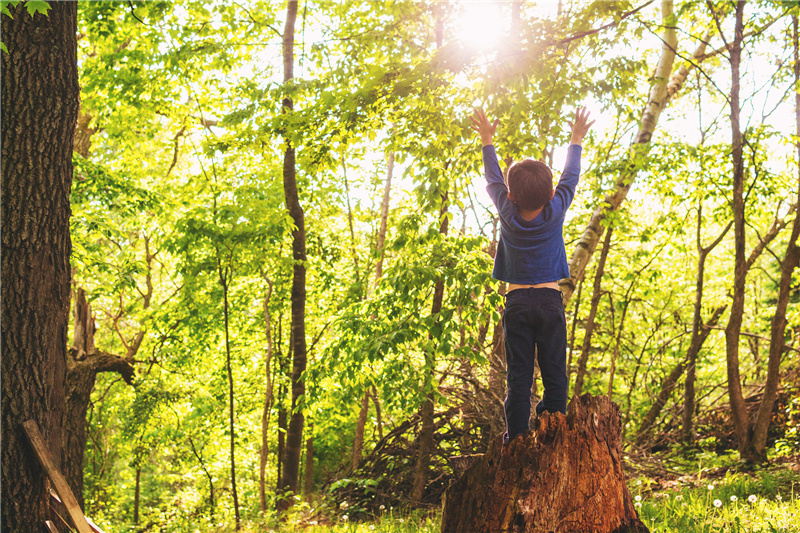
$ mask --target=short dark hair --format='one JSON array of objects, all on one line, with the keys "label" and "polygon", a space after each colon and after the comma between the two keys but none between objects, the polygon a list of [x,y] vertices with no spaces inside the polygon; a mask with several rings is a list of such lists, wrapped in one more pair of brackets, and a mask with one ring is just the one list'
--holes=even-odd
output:
[{"label": "short dark hair", "polygon": [[509,191],[518,207],[527,210],[536,210],[542,207],[553,197],[553,178],[551,169],[543,162],[531,159],[526,159],[515,163],[510,167],[507,178]]}]

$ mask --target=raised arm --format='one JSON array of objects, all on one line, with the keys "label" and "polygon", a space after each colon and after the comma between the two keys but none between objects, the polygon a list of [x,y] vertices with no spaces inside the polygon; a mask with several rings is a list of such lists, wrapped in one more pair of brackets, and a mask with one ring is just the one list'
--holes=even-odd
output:
[{"label": "raised arm", "polygon": [[576,110],[574,121],[567,121],[572,130],[570,145],[567,152],[567,160],[551,203],[554,209],[564,212],[573,200],[580,173],[580,159],[582,148],[582,141],[594,121],[589,122],[589,112],[583,107]]},{"label": "raised arm", "polygon": [[471,129],[479,133],[481,140],[484,171],[487,182],[487,191],[502,218],[508,219],[516,213],[516,207],[508,198],[508,191],[498,160],[493,143],[493,136],[499,123],[499,119],[490,122],[482,109],[476,109],[474,113],[470,118],[472,122]]}]

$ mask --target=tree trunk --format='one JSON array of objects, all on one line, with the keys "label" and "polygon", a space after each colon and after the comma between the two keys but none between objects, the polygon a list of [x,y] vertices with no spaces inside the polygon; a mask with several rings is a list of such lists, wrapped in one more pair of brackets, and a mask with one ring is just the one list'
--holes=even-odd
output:
[{"label": "tree trunk", "polygon": [[77,60],[77,4],[52,2],[48,15],[28,15],[24,4],[9,6],[14,18],[2,15],[2,40],[10,52],[0,52],[0,74],[2,89],[2,174],[0,180],[2,195],[2,295],[0,299],[2,406],[2,462],[2,532],[39,532],[49,515],[49,494],[46,479],[23,433],[22,423],[31,419],[38,425],[57,462],[61,463],[70,282],[69,258],[71,249],[69,228],[73,138],[77,119],[79,95]]},{"label": "tree trunk", "polygon": [[365,389],[361,402],[361,406],[355,432],[354,443],[353,447],[351,464],[352,470],[358,469],[362,456],[362,451],[364,436],[364,432],[368,413],[369,401],[369,389]]},{"label": "tree trunk", "polygon": [[[282,477],[285,452],[285,437],[287,429],[287,413],[285,408],[281,405],[278,410],[278,444],[276,453],[277,457],[277,479],[276,488],[279,492],[282,487]],[[280,397],[282,398],[286,395],[285,387],[282,386]]]},{"label": "tree trunk", "polygon": [[619,408],[606,397],[586,395],[573,397],[568,407],[567,415],[547,413],[537,419],[530,433],[514,440],[504,448],[500,436],[494,439],[485,455],[477,457],[474,463],[445,493],[441,526],[442,533],[538,533],[542,532],[575,533],[615,533],[648,531],[637,515],[623,474]]},{"label": "tree trunk", "polygon": [[[239,510],[236,478],[235,455],[235,417],[234,394],[234,385],[232,373],[232,367],[230,345],[229,320],[228,284],[230,276],[230,269],[224,268],[218,262],[219,272],[219,278],[223,291],[223,305],[225,336],[226,366],[228,382],[229,437],[229,449],[231,477],[231,489],[233,501],[235,518],[235,527],[238,532],[241,523]],[[217,249],[217,256],[219,262],[219,249]]]},{"label": "tree trunk", "polygon": [[[780,364],[783,351],[785,330],[787,323],[786,314],[791,288],[792,275],[800,262],[800,250],[797,243],[800,233],[800,215],[796,215],[782,265],[775,312],[771,320],[767,378],[762,399],[754,423],[752,437],[747,455],[760,462],[766,460],[766,442],[774,404],[780,383]],[[798,18],[795,13],[792,18],[793,26],[793,38],[795,87],[800,87],[800,53],[798,39]],[[800,93],[795,92],[796,112],[796,135],[800,138]],[[800,174],[798,180],[798,206],[800,206]],[[800,140],[796,143],[798,154],[798,160],[800,163]]]},{"label": "tree trunk", "polygon": [[[572,295],[577,282],[583,277],[585,269],[602,235],[604,229],[601,223],[606,217],[608,213],[618,210],[626,198],[639,169],[638,159],[646,153],[649,147],[649,143],[659,118],[671,95],[669,87],[680,87],[689,71],[683,72],[683,78],[679,80],[670,80],[678,43],[675,25],[675,18],[672,0],[663,0],[661,4],[662,20],[664,27],[662,54],[652,78],[652,83],[639,128],[631,146],[631,154],[628,164],[623,170],[613,189],[595,210],[570,259],[569,264],[570,278],[559,281],[566,305]],[[703,42],[702,48],[704,52],[706,46]]]},{"label": "tree trunk", "polygon": [[372,391],[372,395],[371,395],[376,412],[376,423],[378,434],[378,439],[379,441],[383,439],[383,426],[382,419],[381,408],[376,386],[373,383],[371,386]]},{"label": "tree trunk", "polygon": [[[302,453],[304,417],[300,399],[305,396],[305,387],[302,375],[306,371],[307,355],[305,324],[306,280],[306,250],[304,212],[299,200],[296,176],[295,149],[291,144],[289,136],[285,135],[286,148],[283,165],[283,180],[286,206],[294,224],[292,231],[293,275],[291,294],[291,302],[292,314],[291,318],[292,360],[291,389],[292,399],[281,480],[281,488],[284,493],[278,500],[278,511],[288,510],[294,500],[288,495],[298,495],[300,459]],[[298,0],[288,0],[283,38],[284,86],[293,79],[293,54],[295,23],[297,15]],[[293,109],[293,101],[287,97],[282,104],[284,113],[291,113]]]},{"label": "tree trunk", "polygon": [[381,219],[377,242],[377,249],[378,259],[376,267],[376,285],[382,276],[384,254],[385,240],[387,229],[392,177],[395,158],[394,152],[389,152],[387,164],[387,174],[381,206]]},{"label": "tree trunk", "polygon": [[304,492],[307,502],[311,503],[312,499],[313,485],[313,459],[314,455],[313,438],[311,435],[312,424],[309,424],[309,436],[306,440],[306,456],[304,487]]},{"label": "tree trunk", "polygon": [[[435,395],[433,379],[433,374],[436,362],[433,353],[426,351],[425,356],[425,367],[426,379],[424,385],[426,392],[420,409],[421,421],[418,450],[411,498],[413,502],[421,502],[424,495],[425,487],[427,483],[430,458],[433,447],[434,417],[434,399]],[[444,291],[444,280],[440,279],[435,282],[431,314],[434,318],[440,312],[442,307]],[[447,216],[448,204],[447,193],[442,196],[442,205],[440,215],[440,234],[447,235],[449,220]]]},{"label": "tree trunk", "polygon": [[739,344],[745,300],[746,267],[745,246],[745,215],[743,141],[740,125],[740,67],[743,33],[743,13],[745,1],[736,3],[736,12],[735,35],[730,47],[730,60],[732,81],[730,103],[731,115],[733,176],[732,205],[734,221],[734,248],[735,254],[733,292],[730,317],[725,331],[726,337],[727,378],[732,421],[735,429],[741,458],[745,460],[753,460],[748,456],[749,430],[749,420],[741,386],[739,363]]},{"label": "tree trunk", "polygon": [[136,470],[135,486],[134,505],[133,521],[135,526],[138,526],[139,522],[140,496],[141,467],[137,467]]},{"label": "tree trunk", "polygon": [[140,343],[135,342],[129,346],[128,357],[124,358],[97,349],[94,344],[94,335],[95,329],[92,311],[83,289],[79,288],[75,293],[74,304],[74,331],[72,347],[68,350],[65,389],[65,407],[63,429],[64,440],[63,461],[63,473],[80,506],[84,510],[83,487],[83,464],[87,439],[86,418],[97,375],[102,372],[114,372],[119,374],[130,386],[134,372],[132,361]]},{"label": "tree trunk", "polygon": [[273,282],[262,271],[262,276],[268,284],[268,289],[263,304],[263,308],[265,323],[265,333],[267,345],[267,352],[265,358],[265,369],[266,389],[262,414],[261,441],[259,460],[259,483],[260,511],[263,513],[267,511],[266,476],[266,469],[268,461],[269,449],[269,441],[268,437],[269,429],[270,414],[273,401],[273,386],[271,370],[271,365],[273,350],[271,317],[270,315],[269,306],[273,290]]},{"label": "tree trunk", "polygon": [[590,351],[591,347],[591,341],[595,325],[595,319],[600,300],[602,296],[601,284],[605,266],[610,247],[611,236],[613,232],[610,227],[606,235],[598,265],[595,275],[590,310],[586,323],[583,343],[576,373],[576,377],[573,392],[573,396],[580,396],[582,392],[584,379]]},{"label": "tree trunk", "polygon": [[[702,328],[702,301],[703,295],[705,262],[709,254],[721,241],[730,229],[732,224],[728,224],[715,241],[707,247],[703,247],[701,240],[702,216],[702,201],[698,205],[698,215],[696,235],[696,244],[698,252],[698,263],[696,279],[696,286],[692,325],[692,336],[687,356],[686,369],[687,375],[684,385],[684,408],[682,418],[682,440],[687,443],[693,440],[693,419],[695,408],[695,386],[697,357],[704,341],[710,331]],[[714,315],[707,325],[715,325],[725,307],[721,307],[716,310]],[[650,419],[649,413],[640,429],[640,433],[655,421],[658,413]]]}]

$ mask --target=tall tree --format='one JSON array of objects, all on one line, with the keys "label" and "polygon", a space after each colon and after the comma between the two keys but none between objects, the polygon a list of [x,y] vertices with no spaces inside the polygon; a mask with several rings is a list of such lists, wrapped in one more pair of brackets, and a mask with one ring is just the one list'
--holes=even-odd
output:
[{"label": "tall tree", "polygon": [[727,381],[731,413],[742,458],[747,458],[746,448],[749,437],[748,432],[749,420],[741,386],[739,363],[739,344],[745,301],[746,268],[745,245],[745,218],[743,137],[740,124],[740,67],[742,51],[744,22],[743,16],[745,1],[736,3],[734,38],[732,43],[728,44],[731,73],[730,115],[732,138],[733,185],[732,196],[732,208],[734,223],[734,250],[735,256],[731,311],[725,332],[726,339]]},{"label": "tall tree", "polygon": [[[307,353],[305,324],[306,284],[306,242],[304,212],[299,200],[295,158],[295,149],[290,133],[284,132],[286,147],[284,155],[283,174],[284,191],[286,206],[294,225],[292,232],[293,278],[291,292],[291,333],[292,355],[291,390],[292,398],[290,418],[287,432],[282,477],[282,489],[297,495],[299,487],[299,468],[302,451],[304,416],[300,403],[305,394],[305,386],[303,378],[307,363]],[[294,36],[298,5],[298,0],[288,0],[283,37],[283,50],[284,84],[287,89],[294,76],[293,72],[294,60]],[[293,100],[287,95],[282,103],[284,113],[289,114],[293,111]],[[284,497],[279,499],[278,510],[287,510],[294,499]]]},{"label": "tall tree", "polygon": [[[632,142],[629,159],[616,182],[614,188],[594,211],[569,261],[570,278],[560,281],[560,287],[566,303],[571,298],[577,283],[584,276],[584,271],[600,240],[605,227],[600,223],[607,217],[609,212],[618,210],[626,198],[648,149],[659,118],[671,95],[670,87],[680,87],[687,73],[683,73],[682,78],[670,80],[678,44],[673,1],[669,0],[661,1],[662,23],[664,27],[662,53],[653,76],[647,103],[643,111],[639,128]],[[700,50],[704,51],[706,45],[702,42]]]},{"label": "tall tree", "polygon": [[60,459],[69,306],[71,241],[69,229],[73,139],[78,112],[77,27],[77,3],[53,3],[49,12],[29,15],[23,2],[14,7],[3,6],[2,23],[3,44],[9,51],[0,53],[0,69],[2,80],[2,295],[0,309],[2,370],[2,531],[16,533],[39,532],[49,515],[49,493],[45,478],[24,437],[22,423],[31,419],[38,425],[56,458]]}]

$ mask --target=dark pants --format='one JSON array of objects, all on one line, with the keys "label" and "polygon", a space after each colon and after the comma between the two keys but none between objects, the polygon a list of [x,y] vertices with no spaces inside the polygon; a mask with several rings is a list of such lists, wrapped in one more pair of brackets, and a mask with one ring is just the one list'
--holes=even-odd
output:
[{"label": "dark pants", "polygon": [[542,399],[536,406],[537,416],[544,411],[566,413],[568,382],[566,372],[566,324],[561,291],[549,288],[514,289],[506,297],[503,321],[507,367],[507,394],[505,405],[507,432],[505,436],[506,441],[528,431],[531,409],[531,392],[534,374],[534,359],[537,352],[544,391]]}]

